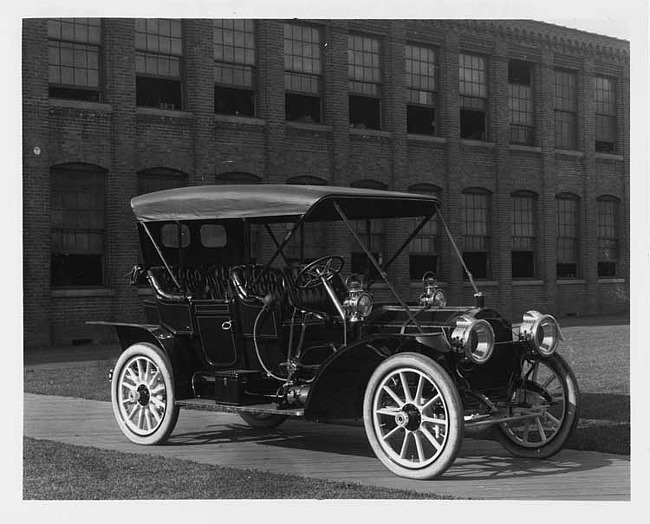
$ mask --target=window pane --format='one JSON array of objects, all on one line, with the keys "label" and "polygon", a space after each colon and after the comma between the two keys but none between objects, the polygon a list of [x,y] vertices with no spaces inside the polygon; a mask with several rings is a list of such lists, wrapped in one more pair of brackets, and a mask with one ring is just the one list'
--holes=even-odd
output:
[{"label": "window pane", "polygon": [[90,19],[78,18],[76,19],[54,19],[48,21],[49,51],[49,80],[51,84],[56,84],[65,88],[50,88],[50,96],[70,98],[97,100],[98,96],[99,83],[100,23],[99,19]]},{"label": "window pane", "polygon": [[579,249],[579,208],[577,199],[563,197],[557,199],[557,277],[574,277],[578,276]]},{"label": "window pane", "polygon": [[86,170],[82,167],[75,166],[69,169],[53,169],[51,174],[52,246],[52,282],[53,286],[70,285],[102,285],[102,270],[104,226],[104,174],[92,165]]},{"label": "window pane", "polygon": [[379,40],[375,38],[371,37],[356,35],[349,35],[348,40],[348,54],[349,78],[353,81],[349,83],[350,90],[354,92],[366,94],[378,95],[378,85],[381,80]]}]

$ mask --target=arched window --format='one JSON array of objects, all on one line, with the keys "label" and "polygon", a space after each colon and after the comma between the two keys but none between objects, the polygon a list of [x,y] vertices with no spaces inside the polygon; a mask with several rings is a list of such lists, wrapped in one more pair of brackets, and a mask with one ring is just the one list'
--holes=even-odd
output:
[{"label": "arched window", "polygon": [[[419,280],[428,271],[432,271],[439,275],[440,273],[440,252],[439,219],[437,214],[427,222],[410,244],[409,265],[409,274],[411,280]],[[410,192],[435,196],[439,197],[442,191],[440,187],[432,184],[422,183],[410,186],[408,190]],[[414,228],[421,222],[421,218],[415,218],[411,226]]]},{"label": "arched window", "polygon": [[608,195],[604,195],[597,198],[598,220],[598,277],[616,277],[618,272],[617,269],[619,257],[619,244],[618,240],[619,234],[619,199],[613,196]]},{"label": "arched window", "polygon": [[491,209],[490,200],[490,191],[480,188],[471,188],[463,191],[463,210],[464,240],[463,259],[474,278],[483,279],[491,278],[490,264]]},{"label": "arched window", "polygon": [[137,172],[138,195],[157,191],[187,186],[188,181],[188,175],[180,171],[174,169],[163,167],[156,167],[141,170]]},{"label": "arched window", "polygon": [[286,182],[287,184],[300,185],[326,185],[328,184],[327,180],[319,177],[308,175],[301,175],[288,178]]},{"label": "arched window", "polygon": [[527,191],[518,191],[511,194],[513,211],[512,220],[512,249],[511,256],[512,278],[535,278],[536,272],[537,197],[535,193]]},{"label": "arched window", "polygon": [[557,278],[574,278],[579,276],[580,272],[579,259],[580,261],[580,250],[579,239],[580,235],[579,218],[579,196],[568,193],[563,193],[556,196],[557,204],[557,255],[556,274]]},{"label": "arched window", "polygon": [[52,166],[51,171],[51,212],[52,220],[51,279],[52,287],[101,286],[104,280],[105,228],[105,178],[106,170],[96,165],[80,163],[68,163]]},{"label": "arched window", "polygon": [[[304,223],[289,242],[284,251],[289,262],[296,262],[300,261],[307,263],[325,255],[326,235],[323,223]],[[287,179],[286,183],[292,185],[327,185],[327,181],[319,177],[308,175],[299,175]],[[287,224],[287,232],[293,228],[293,224]]]},{"label": "arched window", "polygon": [[262,182],[261,178],[259,176],[246,172],[229,172],[215,175],[215,184],[258,184]]},{"label": "arched window", "polygon": [[[380,264],[383,263],[383,257],[386,252],[386,229],[384,220],[375,219],[373,220],[358,220],[352,221],[353,228],[364,244],[378,260]],[[355,273],[365,274],[374,279],[380,278],[375,268],[370,262],[367,256],[354,239],[351,250],[351,271]],[[366,179],[351,182],[350,187],[383,190],[387,189],[387,185],[379,181]]]}]

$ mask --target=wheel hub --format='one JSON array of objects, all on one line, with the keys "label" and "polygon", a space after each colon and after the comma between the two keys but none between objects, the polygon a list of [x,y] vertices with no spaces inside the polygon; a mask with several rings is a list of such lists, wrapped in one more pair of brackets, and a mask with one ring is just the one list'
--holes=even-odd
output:
[{"label": "wheel hub", "polygon": [[150,398],[150,394],[149,390],[146,385],[142,384],[137,388],[137,401],[140,405],[145,406],[149,403]]},{"label": "wheel hub", "polygon": [[419,428],[421,421],[421,417],[420,410],[412,404],[407,404],[395,416],[395,423],[399,426],[411,431],[415,431]]}]

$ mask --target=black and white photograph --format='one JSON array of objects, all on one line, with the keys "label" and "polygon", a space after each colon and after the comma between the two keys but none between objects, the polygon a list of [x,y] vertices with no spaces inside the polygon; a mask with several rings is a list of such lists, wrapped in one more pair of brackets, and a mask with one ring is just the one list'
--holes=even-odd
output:
[{"label": "black and white photograph", "polygon": [[282,519],[362,517],[371,507],[373,518],[476,518],[487,507],[484,520],[573,521],[586,511],[595,520],[648,521],[643,510],[649,454],[646,438],[649,358],[643,328],[648,308],[648,40],[648,3],[638,0],[608,2],[461,2],[449,5],[362,2],[355,4],[196,2],[127,6],[29,4],[6,12],[8,118],[5,129],[9,168],[4,207],[11,311],[8,321],[9,426],[13,440],[7,454],[12,478],[7,516],[67,522],[74,517],[133,520],[160,514],[161,523],[191,518]]}]

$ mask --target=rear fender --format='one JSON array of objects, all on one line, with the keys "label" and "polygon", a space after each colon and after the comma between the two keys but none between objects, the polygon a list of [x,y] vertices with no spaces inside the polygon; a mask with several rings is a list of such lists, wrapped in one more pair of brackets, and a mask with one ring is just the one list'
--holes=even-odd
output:
[{"label": "rear fender", "polygon": [[408,351],[424,354],[439,362],[444,363],[445,358],[443,353],[417,341],[414,336],[402,335],[382,335],[373,336],[357,341],[334,354],[322,365],[311,386],[305,408],[305,418],[323,422],[347,419],[361,419],[363,414],[363,400],[367,384],[376,367],[387,358],[395,354]]},{"label": "rear fender", "polygon": [[116,330],[122,352],[135,343],[148,343],[160,348],[168,358],[171,365],[171,372],[175,382],[177,398],[182,398],[191,394],[191,378],[194,370],[200,367],[194,352],[189,338],[175,335],[162,326],[149,324],[103,323],[105,325],[112,325]]}]

